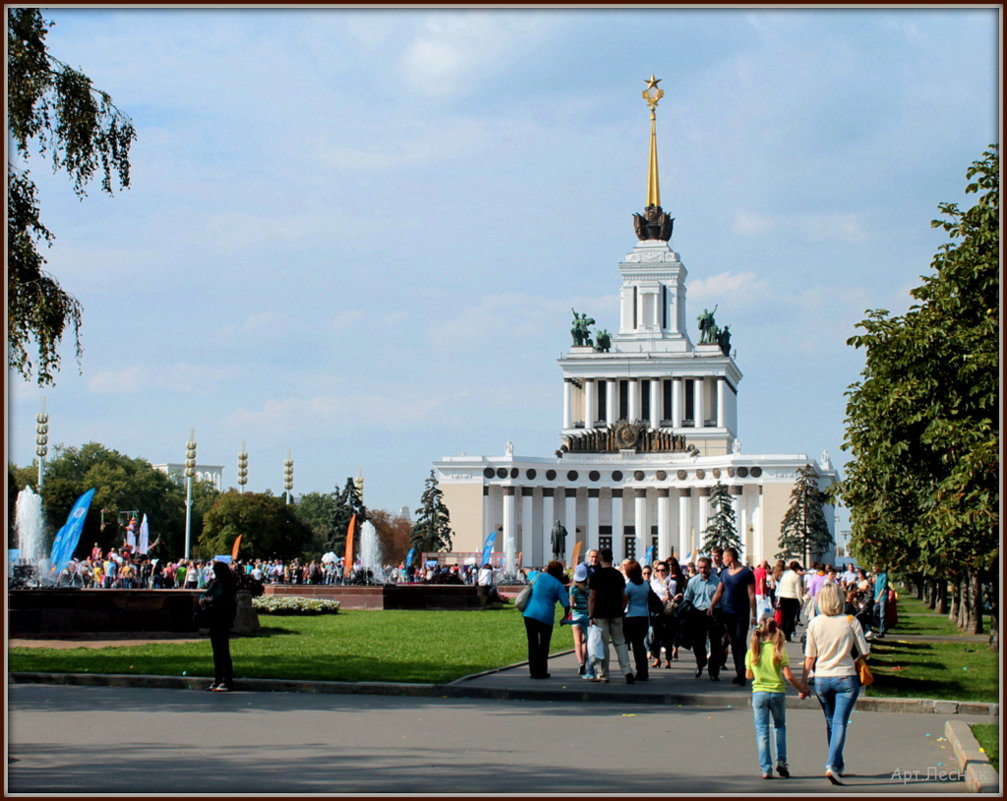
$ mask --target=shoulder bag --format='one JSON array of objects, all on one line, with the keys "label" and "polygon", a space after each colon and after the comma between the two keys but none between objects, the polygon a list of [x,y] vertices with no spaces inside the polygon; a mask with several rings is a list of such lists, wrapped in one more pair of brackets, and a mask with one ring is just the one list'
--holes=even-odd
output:
[{"label": "shoulder bag", "polygon": [[523,588],[516,598],[514,604],[518,610],[523,612],[526,608],[530,600],[532,593],[532,588],[537,580],[537,576],[534,580]]}]

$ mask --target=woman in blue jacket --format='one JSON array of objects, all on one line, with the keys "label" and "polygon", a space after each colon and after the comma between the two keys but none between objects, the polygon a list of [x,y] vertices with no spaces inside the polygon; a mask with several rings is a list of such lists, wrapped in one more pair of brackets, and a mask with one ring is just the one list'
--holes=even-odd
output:
[{"label": "woman in blue jacket", "polygon": [[568,615],[570,610],[567,592],[564,581],[566,577],[562,563],[554,560],[549,563],[545,571],[536,576],[532,585],[531,596],[524,610],[523,615],[528,641],[528,660],[531,679],[546,679],[551,677],[547,670],[547,662],[551,638],[555,617],[555,603],[560,603],[564,609],[564,617]]}]

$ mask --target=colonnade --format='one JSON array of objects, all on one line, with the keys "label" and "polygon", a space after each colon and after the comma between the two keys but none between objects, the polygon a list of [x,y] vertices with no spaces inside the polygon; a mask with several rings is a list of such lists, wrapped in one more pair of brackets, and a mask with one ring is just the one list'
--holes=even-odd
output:
[{"label": "colonnade", "polygon": [[[701,548],[710,513],[709,499],[710,487],[653,487],[607,488],[512,486],[483,486],[483,512],[484,532],[502,526],[503,539],[496,548],[503,551],[509,564],[515,564],[519,551],[524,565],[542,566],[552,558],[551,531],[557,519],[567,530],[564,561],[570,564],[576,541],[583,541],[581,560],[591,548],[611,547],[616,562],[630,555],[641,560],[650,546],[654,546],[654,556],[666,557],[673,553],[682,561]],[[764,558],[761,549],[761,488],[757,485],[730,485],[737,527],[743,543],[742,557]]]},{"label": "colonnade", "polygon": [[[721,429],[728,424],[725,413],[725,393],[732,390],[723,376],[706,376],[665,378],[655,376],[627,378],[592,378],[566,379],[564,383],[563,412],[563,429],[567,430],[580,425],[591,429],[597,423],[612,425],[622,418],[633,420],[643,420],[643,397],[647,396],[647,420],[651,428],[659,428],[662,424],[677,428],[688,426],[701,428],[711,424]],[[621,414],[620,382],[626,382],[627,392],[625,415]],[[687,418],[686,391],[692,392],[692,418]],[[670,408],[666,401],[665,382],[670,382]]]}]

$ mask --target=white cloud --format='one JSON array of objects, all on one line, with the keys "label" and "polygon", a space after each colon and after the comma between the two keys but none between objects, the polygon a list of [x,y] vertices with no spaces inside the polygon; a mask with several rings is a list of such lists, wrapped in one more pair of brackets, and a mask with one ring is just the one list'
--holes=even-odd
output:
[{"label": "white cloud", "polygon": [[311,397],[293,397],[267,400],[259,410],[239,408],[225,418],[225,425],[234,429],[290,433],[316,427],[321,424],[332,424],[342,426],[379,426],[389,428],[430,419],[434,412],[452,400],[457,399],[458,395],[436,395],[397,387],[394,394],[358,394],[322,395]]},{"label": "white cloud", "polygon": [[363,310],[352,309],[354,310],[344,310],[336,313],[331,320],[331,327],[336,330],[342,330],[350,327],[363,317]]},{"label": "white cloud", "polygon": [[235,374],[235,368],[193,364],[176,363],[155,366],[143,365],[134,365],[99,372],[87,380],[88,391],[100,395],[111,395],[143,394],[155,391],[172,391],[189,394],[207,394],[213,392],[222,382]]},{"label": "white cloud", "polygon": [[503,13],[484,13],[465,12],[438,15],[429,19],[419,36],[408,46],[399,63],[406,80],[416,89],[431,95],[479,94],[480,80],[490,73],[505,72],[510,64],[520,59],[538,44],[544,33],[545,18],[537,15],[515,15]]},{"label": "white cloud", "polygon": [[688,296],[690,300],[718,299],[723,298],[733,300],[737,306],[755,302],[769,290],[767,282],[758,278],[754,272],[733,273],[723,272],[706,278],[690,281],[688,287]]},{"label": "white cloud", "polygon": [[818,242],[834,240],[850,243],[862,243],[868,239],[865,227],[863,215],[851,212],[817,213],[805,213],[770,215],[741,211],[735,214],[731,229],[734,233],[744,236],[758,236],[774,232],[787,232],[810,242]]}]

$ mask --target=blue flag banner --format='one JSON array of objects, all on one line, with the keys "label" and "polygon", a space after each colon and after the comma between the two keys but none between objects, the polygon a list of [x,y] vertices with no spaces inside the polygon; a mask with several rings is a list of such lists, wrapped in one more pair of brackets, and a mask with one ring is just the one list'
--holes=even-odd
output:
[{"label": "blue flag banner", "polygon": [[415,547],[412,547],[408,552],[405,559],[404,566],[408,568],[412,563],[415,553]]},{"label": "blue flag banner", "polygon": [[89,507],[96,490],[92,488],[80,496],[69,512],[66,524],[60,529],[53,543],[50,555],[51,568],[58,572],[68,563],[79,541]]},{"label": "blue flag banner", "polygon": [[645,565],[651,565],[653,561],[654,546],[652,544],[647,550],[645,556]]},{"label": "blue flag banner", "polygon": [[225,554],[223,555],[218,555],[214,557],[214,561],[222,562],[229,565],[232,561],[232,556],[229,554]]},{"label": "blue flag banner", "polygon": [[483,551],[481,565],[489,563],[491,558],[496,539],[497,531],[493,530],[486,538]]}]

